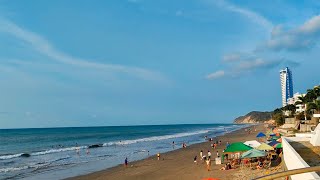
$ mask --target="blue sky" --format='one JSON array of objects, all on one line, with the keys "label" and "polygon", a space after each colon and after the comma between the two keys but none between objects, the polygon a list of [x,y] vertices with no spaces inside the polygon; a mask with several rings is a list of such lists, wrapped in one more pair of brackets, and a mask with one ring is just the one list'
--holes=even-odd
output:
[{"label": "blue sky", "polygon": [[192,0],[144,0],[46,1],[34,0],[30,1],[0,0],[0,128],[122,125],[199,123],[228,123],[238,116],[253,110],[267,111],[281,106],[281,100],[279,76],[279,69],[288,66],[293,70],[294,92],[302,92],[320,82],[318,74],[320,62],[319,58],[320,20],[319,11],[320,5],[319,1],[270,1]]}]

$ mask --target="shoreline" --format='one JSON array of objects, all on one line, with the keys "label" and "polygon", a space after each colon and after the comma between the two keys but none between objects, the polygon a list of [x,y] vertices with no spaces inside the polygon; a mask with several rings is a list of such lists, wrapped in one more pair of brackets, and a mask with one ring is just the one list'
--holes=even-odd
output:
[{"label": "shoreline", "polygon": [[[181,148],[166,152],[161,154],[161,159],[162,160],[158,161],[156,155],[151,155],[148,157],[143,159],[130,162],[130,160],[127,169],[122,164],[99,171],[93,172],[88,174],[71,177],[66,179],[70,180],[99,179],[145,179],[167,179],[171,177],[175,180],[174,176],[185,176],[181,179],[198,179],[198,177],[193,176],[202,176],[206,177],[205,174],[212,174],[212,172],[216,172],[216,167],[222,167],[222,165],[215,165],[215,161],[212,161],[212,171],[206,172],[205,165],[201,162],[199,158],[199,154],[200,150],[203,150],[205,156],[208,150],[210,150],[214,158],[217,150],[221,156],[222,151],[225,147],[227,140],[229,143],[241,141],[251,140],[255,139],[256,132],[254,131],[249,135],[244,133],[244,128],[248,128],[256,126],[257,132],[264,131],[263,124],[253,124],[245,127],[219,136],[214,137],[213,140],[222,140],[222,144],[216,147],[218,148],[213,150],[210,146],[212,142],[207,142],[209,141],[193,144],[185,148]],[[188,164],[191,171],[193,166],[197,166],[198,171],[204,171],[190,176],[186,175],[188,171],[177,173],[177,171]],[[193,161],[194,156],[198,156],[198,164],[196,165]],[[187,161],[189,163],[184,163]]]}]

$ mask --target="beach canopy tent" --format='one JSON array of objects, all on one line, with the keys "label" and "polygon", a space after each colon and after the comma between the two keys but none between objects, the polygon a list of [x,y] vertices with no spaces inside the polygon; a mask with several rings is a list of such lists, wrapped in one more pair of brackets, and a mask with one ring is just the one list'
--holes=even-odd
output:
[{"label": "beach canopy tent", "polygon": [[265,133],[259,132],[256,137],[259,138],[267,136],[264,134]]},{"label": "beach canopy tent", "polygon": [[261,150],[253,149],[250,150],[246,152],[241,155],[241,158],[251,158],[262,157],[266,156],[266,152]]},{"label": "beach canopy tent", "polygon": [[244,152],[249,150],[253,148],[249,146],[244,144],[245,143],[240,142],[236,142],[231,144],[226,148],[227,149],[223,152],[226,153],[231,153]]},{"label": "beach canopy tent", "polygon": [[282,148],[282,143],[279,143],[273,146],[275,148]]},{"label": "beach canopy tent", "polygon": [[273,150],[275,149],[271,146],[265,143],[263,143],[258,147],[255,149],[261,150],[265,150],[270,151],[268,150]]},{"label": "beach canopy tent", "polygon": [[255,140],[250,140],[252,141],[248,141],[244,142],[244,144],[253,148],[255,148],[261,145],[261,143]]},{"label": "beach canopy tent", "polygon": [[274,140],[270,142],[269,141],[268,145],[273,146],[279,143],[280,142],[278,142]]}]

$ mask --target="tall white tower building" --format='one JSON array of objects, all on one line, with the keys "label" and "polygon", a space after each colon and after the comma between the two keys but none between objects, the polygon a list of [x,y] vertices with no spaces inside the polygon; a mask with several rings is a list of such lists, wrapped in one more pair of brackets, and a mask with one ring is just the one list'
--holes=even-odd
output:
[{"label": "tall white tower building", "polygon": [[293,95],[293,87],[292,78],[292,74],[289,68],[287,67],[284,69],[280,70],[280,80],[281,84],[282,100],[282,105],[283,107],[287,105],[288,101],[288,99],[292,97]]}]

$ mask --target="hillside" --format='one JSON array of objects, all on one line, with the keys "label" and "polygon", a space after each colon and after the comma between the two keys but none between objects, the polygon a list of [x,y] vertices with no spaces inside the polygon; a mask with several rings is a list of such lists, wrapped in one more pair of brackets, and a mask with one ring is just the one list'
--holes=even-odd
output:
[{"label": "hillside", "polygon": [[257,123],[267,121],[271,119],[272,113],[273,112],[263,112],[257,111],[253,111],[243,116],[241,116],[235,119],[234,122],[234,123],[238,124],[245,123]]}]

